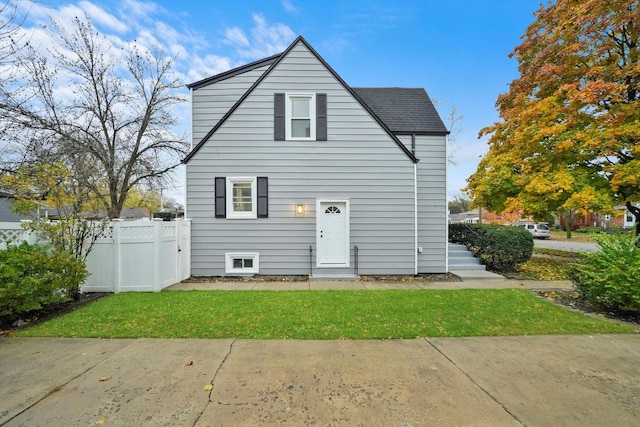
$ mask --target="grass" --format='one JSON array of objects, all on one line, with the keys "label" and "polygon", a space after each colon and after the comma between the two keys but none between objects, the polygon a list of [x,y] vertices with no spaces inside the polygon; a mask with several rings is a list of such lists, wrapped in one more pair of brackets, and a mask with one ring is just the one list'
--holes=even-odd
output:
[{"label": "grass", "polygon": [[489,336],[550,334],[633,333],[634,327],[591,317],[556,306],[524,290],[507,289],[503,290],[449,290],[319,291],[169,291],[158,293],[124,293],[108,296],[68,314],[39,325],[16,332],[17,336],[128,338],[210,338],[275,339],[389,339],[429,337]]}]

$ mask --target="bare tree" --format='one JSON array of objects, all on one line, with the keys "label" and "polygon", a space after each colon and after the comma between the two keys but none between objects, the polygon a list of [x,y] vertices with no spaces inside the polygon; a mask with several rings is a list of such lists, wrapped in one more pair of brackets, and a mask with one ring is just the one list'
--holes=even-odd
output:
[{"label": "bare tree", "polygon": [[70,168],[76,181],[96,197],[111,218],[118,217],[130,190],[138,184],[161,184],[166,174],[179,165],[187,146],[185,136],[179,136],[171,129],[177,123],[174,108],[186,99],[177,91],[182,86],[172,73],[173,59],[166,57],[161,49],[143,49],[133,43],[120,48],[113,47],[108,39],[99,33],[86,17],[75,19],[70,30],[54,21],[47,30],[54,47],[44,53],[29,45],[20,53],[21,83],[0,95],[0,121],[9,130],[4,137],[13,143],[16,155],[4,161],[6,170],[32,163],[61,163]]},{"label": "bare tree", "polygon": [[[448,163],[455,166],[456,164],[455,159],[460,150],[460,148],[457,142],[457,137],[461,134],[463,130],[461,126],[464,119],[464,116],[458,114],[456,106],[453,104],[446,114],[443,119],[445,126],[449,131],[450,133],[447,140],[448,146],[448,155],[447,159]],[[442,102],[433,98],[432,102],[438,109],[443,110],[447,106],[447,102]]]},{"label": "bare tree", "polygon": [[0,1],[0,68],[9,65],[13,62],[21,39],[21,35],[19,30],[23,20],[19,13],[17,4],[9,0]]},{"label": "bare tree", "polygon": [[471,210],[472,202],[470,199],[462,195],[455,195],[448,203],[448,207],[450,208],[455,207],[459,208],[461,212],[466,212],[470,210]]}]

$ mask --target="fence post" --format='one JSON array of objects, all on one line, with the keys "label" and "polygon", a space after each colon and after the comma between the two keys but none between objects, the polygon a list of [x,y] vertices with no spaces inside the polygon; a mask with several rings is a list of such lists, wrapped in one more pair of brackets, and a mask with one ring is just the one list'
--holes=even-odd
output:
[{"label": "fence post", "polygon": [[121,274],[121,269],[120,226],[124,220],[122,219],[112,219],[112,234],[113,242],[111,246],[113,265],[114,270],[113,274],[114,284],[113,282],[114,293],[120,292],[121,282],[122,281]]},{"label": "fence post", "polygon": [[160,261],[160,247],[162,243],[162,234],[163,218],[154,218],[153,223],[154,226],[153,235],[153,291],[157,292],[161,290],[161,286]]},{"label": "fence post", "polygon": [[175,268],[176,274],[176,283],[180,282],[182,273],[181,270],[181,237],[182,229],[181,231],[182,223],[180,219],[176,219],[174,222],[175,228],[174,236],[175,240],[175,254],[176,270]]}]

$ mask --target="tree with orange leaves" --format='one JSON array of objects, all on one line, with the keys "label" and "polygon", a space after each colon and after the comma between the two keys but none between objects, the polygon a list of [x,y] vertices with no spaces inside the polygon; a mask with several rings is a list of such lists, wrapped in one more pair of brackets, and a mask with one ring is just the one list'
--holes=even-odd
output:
[{"label": "tree with orange leaves", "polygon": [[[640,200],[640,0],[559,0],[542,7],[535,13],[536,19],[527,29],[520,44],[511,55],[518,60],[520,77],[512,82],[508,92],[499,96],[497,104],[501,120],[481,130],[480,136],[489,135],[489,152],[481,161],[476,172],[468,179],[468,189],[477,204],[493,211],[522,210],[537,217],[544,217],[550,212],[609,212],[617,203],[625,203],[640,225],[640,210],[630,203]],[[640,226],[635,230],[640,235]]]}]

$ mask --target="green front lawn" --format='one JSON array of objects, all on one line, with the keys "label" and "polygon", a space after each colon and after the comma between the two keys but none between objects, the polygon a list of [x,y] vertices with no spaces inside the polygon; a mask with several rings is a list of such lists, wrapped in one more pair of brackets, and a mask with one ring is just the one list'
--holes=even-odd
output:
[{"label": "green front lawn", "polygon": [[549,334],[634,333],[635,327],[594,318],[558,307],[524,290],[449,290],[319,291],[167,291],[159,293],[124,293],[108,296],[68,314],[39,325],[16,332],[16,336],[88,337],[115,338],[225,338],[260,339],[372,339]]}]

